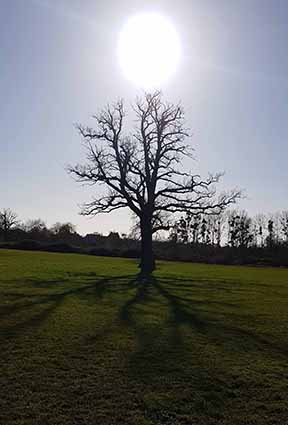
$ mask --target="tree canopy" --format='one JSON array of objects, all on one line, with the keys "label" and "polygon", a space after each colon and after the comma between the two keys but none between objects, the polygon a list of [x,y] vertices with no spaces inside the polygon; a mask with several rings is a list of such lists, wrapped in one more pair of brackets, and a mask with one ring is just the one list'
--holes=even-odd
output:
[{"label": "tree canopy", "polygon": [[164,101],[161,92],[157,91],[136,100],[133,108],[136,118],[135,128],[128,134],[124,132],[124,120],[126,115],[123,100],[105,108],[98,114],[94,116],[95,128],[78,125],[78,129],[85,143],[87,154],[87,163],[69,167],[69,171],[82,183],[105,185],[107,190],[104,196],[97,192],[92,200],[83,206],[82,214],[87,215],[111,212],[121,208],[129,208],[138,217],[141,231],[142,250],[141,269],[143,273],[150,273],[154,268],[154,262],[152,246],[152,234],[158,231],[170,229],[170,218],[172,214],[189,212],[193,214],[217,214],[240,197],[240,191],[234,190],[217,195],[215,187],[223,173],[211,174],[205,179],[190,171],[183,170],[183,157],[192,158],[193,151],[188,143],[190,136],[189,130],[185,125],[184,107]]}]

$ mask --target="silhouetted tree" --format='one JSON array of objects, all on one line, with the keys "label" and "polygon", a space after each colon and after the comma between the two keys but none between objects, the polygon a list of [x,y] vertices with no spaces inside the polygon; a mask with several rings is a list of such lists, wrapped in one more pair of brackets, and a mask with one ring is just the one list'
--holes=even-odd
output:
[{"label": "silhouetted tree", "polygon": [[204,244],[208,244],[210,243],[209,230],[207,218],[203,217],[201,223],[200,229],[201,241]]},{"label": "silhouetted tree", "polygon": [[[202,221],[201,230],[202,228],[202,242],[208,245],[212,245],[213,246],[218,245],[218,233],[220,229],[218,225],[219,225],[220,221],[220,216],[206,216]],[[220,237],[219,245],[219,247],[221,242],[221,238]]]},{"label": "silhouetted tree", "polygon": [[267,218],[264,214],[258,214],[254,217],[253,221],[255,230],[255,234],[256,244],[261,247],[264,247],[265,235],[265,233]]},{"label": "silhouetted tree", "polygon": [[37,240],[46,239],[49,235],[49,233],[45,223],[42,219],[38,218],[40,219],[30,219],[26,221],[22,227],[24,231],[28,234],[29,238]]},{"label": "silhouetted tree", "polygon": [[252,230],[252,221],[245,211],[230,211],[228,222],[229,226],[229,243],[232,247],[236,247],[247,248],[253,241],[254,236]]},{"label": "silhouetted tree", "polygon": [[215,185],[223,174],[210,175],[207,179],[203,179],[198,175],[183,171],[182,158],[191,156],[191,152],[185,142],[190,133],[184,126],[184,112],[182,106],[163,102],[160,91],[153,94],[146,94],[143,99],[137,99],[134,109],[136,116],[136,127],[133,133],[129,135],[123,135],[123,122],[125,114],[122,100],[108,107],[94,117],[96,124],[96,129],[79,125],[78,128],[87,148],[87,164],[70,167],[69,171],[82,183],[106,185],[107,191],[105,195],[99,193],[93,200],[83,206],[82,214],[87,215],[103,213],[109,213],[120,208],[129,208],[139,219],[141,235],[141,272],[148,275],[154,270],[155,266],[152,244],[153,234],[160,230],[168,230],[167,215],[176,213],[184,214],[188,211],[194,214],[204,212],[208,213],[219,212],[238,199],[240,195],[239,191],[233,191],[223,194],[216,198]]},{"label": "silhouetted tree", "polygon": [[281,213],[278,211],[277,211],[271,215],[271,219],[273,220],[274,226],[274,244],[279,245],[281,244],[282,224],[281,226]]},{"label": "silhouetted tree", "polygon": [[16,213],[9,209],[3,209],[0,213],[0,230],[2,234],[3,232],[4,240],[7,241],[8,239],[10,230],[14,227],[18,225],[19,221],[18,222],[18,217]]},{"label": "silhouetted tree", "polygon": [[196,244],[200,242],[206,245],[215,245],[220,246],[221,244],[222,236],[226,218],[224,213],[207,215],[203,214],[192,214],[188,211],[185,217],[181,217],[180,220],[176,221],[170,234],[170,240],[186,243]]},{"label": "silhouetted tree", "polygon": [[76,232],[76,226],[69,222],[65,223],[56,222],[51,228],[51,232],[56,235],[62,235],[60,234],[67,235],[72,234]]},{"label": "silhouetted tree", "polygon": [[267,245],[270,249],[271,248],[274,246],[275,242],[274,224],[274,223],[273,219],[270,218],[268,221],[267,229],[268,231],[267,241]]},{"label": "silhouetted tree", "polygon": [[187,216],[186,214],[186,218],[182,217],[176,222],[175,226],[177,237],[177,241],[181,242],[182,243],[187,243],[189,239],[189,226],[190,220],[189,215]]},{"label": "silhouetted tree", "polygon": [[[227,216],[226,212],[222,213],[221,213],[216,216],[211,216],[211,217],[213,220],[213,222],[215,242],[218,248],[219,247],[220,247],[222,243],[223,235],[224,231],[226,227],[226,222]],[[214,238],[213,240],[213,245],[214,243]]]},{"label": "silhouetted tree", "polygon": [[281,230],[284,237],[284,240],[287,244],[288,242],[288,211],[282,211],[281,215],[280,216]]},{"label": "silhouetted tree", "polygon": [[[171,235],[172,240],[176,236],[176,241],[183,243],[191,243],[195,244],[199,242],[199,238],[203,236],[203,229],[205,235],[206,231],[201,226],[201,214],[193,214],[189,211],[187,211],[186,215],[180,217],[180,219],[175,222]],[[203,217],[204,223],[206,218]]]},{"label": "silhouetted tree", "polygon": [[70,222],[64,223],[57,222],[51,227],[50,232],[52,233],[52,237],[57,240],[68,242],[71,242],[78,238],[79,235],[77,234],[76,230],[76,226]]}]

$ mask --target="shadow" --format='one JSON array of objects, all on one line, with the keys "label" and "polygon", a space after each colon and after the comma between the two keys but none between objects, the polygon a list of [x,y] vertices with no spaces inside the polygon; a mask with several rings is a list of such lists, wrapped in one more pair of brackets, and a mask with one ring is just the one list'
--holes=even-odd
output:
[{"label": "shadow", "polygon": [[[232,338],[236,348],[239,352],[246,351],[249,346],[252,350],[262,348],[269,348],[272,352],[286,356],[288,355],[288,348],[271,342],[270,340],[252,331],[225,323],[224,319],[216,316],[216,311],[208,307],[214,306],[219,307],[237,308],[237,305],[220,301],[208,301],[190,300],[189,305],[186,299],[169,292],[160,280],[153,278],[154,285],[158,291],[169,303],[172,318],[175,326],[183,324],[187,324],[195,330],[209,338],[215,338],[216,337],[226,345],[228,335]],[[225,311],[226,318],[233,316]],[[243,344],[243,338],[247,340],[247,345]],[[217,290],[222,288],[217,286]],[[243,316],[239,313],[238,317]],[[167,280],[165,280],[166,285],[167,287]],[[177,282],[175,287],[178,287]],[[201,305],[201,311],[199,308]],[[205,309],[202,308],[204,305]]]},{"label": "shadow", "polygon": [[[256,331],[240,326],[241,320],[235,322],[235,318],[241,318],[241,311],[232,314],[228,311],[238,306],[221,300],[198,299],[194,296],[202,289],[202,280],[199,287],[199,281],[172,277],[159,278],[154,276],[144,279],[139,275],[104,276],[88,273],[86,274],[75,274],[76,281],[81,278],[76,287],[65,289],[62,284],[73,282],[73,276],[63,280],[27,281],[33,287],[60,291],[56,293],[41,294],[17,293],[5,293],[6,296],[17,301],[13,304],[0,306],[0,314],[1,320],[16,314],[22,314],[30,317],[10,324],[6,327],[1,339],[17,334],[32,326],[41,325],[63,302],[68,296],[77,296],[92,303],[103,302],[104,297],[110,300],[111,295],[121,295],[116,306],[119,310],[118,319],[121,323],[132,328],[138,341],[138,358],[140,353],[149,357],[155,351],[166,353],[184,353],[187,345],[183,331],[183,327],[189,327],[194,334],[206,338],[207,342],[213,344],[216,338],[218,344],[224,345],[226,350],[242,352],[262,350],[268,349],[271,354],[287,356],[288,350],[285,344],[273,343],[267,338]],[[153,324],[146,322],[142,311],[137,311],[141,306],[152,312],[155,318]],[[157,307],[165,311],[165,321],[161,324],[157,322]],[[224,318],[216,309],[227,308]],[[39,307],[41,312],[32,310]],[[186,298],[184,292],[188,290]],[[222,290],[216,285],[218,291]],[[177,290],[182,295],[177,295]],[[226,320],[230,314],[230,320]]]},{"label": "shadow", "polygon": [[[85,282],[81,282],[80,286],[66,290],[62,285],[72,280],[71,279],[39,281],[34,280],[20,281],[21,285],[29,286],[45,289],[62,289],[57,293],[50,293],[46,294],[19,292],[15,293],[11,292],[5,292],[4,296],[13,301],[10,304],[0,304],[0,317],[2,321],[0,328],[0,342],[23,334],[30,328],[40,327],[63,302],[67,297],[72,296],[83,297],[90,301],[92,297],[94,301],[98,300],[101,301],[106,293],[113,292],[126,291],[130,285],[131,275],[117,276],[97,276],[90,273],[86,275],[90,278]],[[17,321],[17,315],[22,317]],[[9,322],[3,322],[6,318]]]},{"label": "shadow", "polygon": [[[23,336],[28,344],[38,343],[37,332],[55,313],[69,297],[77,297],[71,302],[78,315],[78,301],[85,303],[79,314],[86,325],[79,324],[77,338],[67,341],[66,334],[63,341],[68,360],[71,354],[71,373],[81,373],[82,383],[91,376],[91,388],[97,380],[98,373],[103,373],[103,383],[108,382],[106,389],[99,386],[99,391],[107,394],[107,407],[114,387],[118,397],[118,386],[129,394],[143,411],[146,420],[156,425],[187,423],[184,416],[206,413],[212,417],[216,414],[221,418],[224,402],[230,403],[241,394],[246,394],[247,386],[254,378],[237,376],[247,359],[248,369],[254,370],[251,361],[268,360],[268,364],[276,364],[276,360],[284,363],[288,353],[286,341],[273,341],[259,331],[262,327],[252,326],[242,304],[239,306],[230,301],[228,290],[233,292],[233,287],[213,281],[195,280],[171,277],[142,279],[140,275],[102,276],[89,273],[71,275],[68,279],[48,281],[29,281],[29,293],[4,293],[11,301],[11,305],[2,305],[0,315],[8,321],[1,321],[0,342],[4,355],[14,352],[19,340],[14,344],[10,339]],[[54,317],[60,327],[65,314]],[[254,371],[265,370],[265,363],[260,369],[259,363]],[[86,320],[86,301],[90,309]],[[72,312],[67,321],[76,320]],[[94,316],[93,305],[98,313]],[[38,292],[32,288],[42,288]],[[74,360],[79,369],[74,368]],[[183,413],[183,422],[179,419]]]},{"label": "shadow", "polygon": [[[277,359],[281,356],[287,359],[288,347],[284,344],[270,340],[269,336],[263,335],[256,330],[244,328],[250,322],[244,323],[243,319],[248,320],[239,310],[238,314],[228,312],[232,308],[239,308],[235,304],[217,301],[190,299],[186,299],[183,295],[179,296],[174,293],[179,287],[177,278],[170,278],[160,279],[153,276],[144,282],[138,278],[134,279],[135,293],[132,298],[126,301],[120,310],[119,317],[122,322],[133,328],[137,339],[137,350],[130,355],[130,372],[135,377],[144,377],[148,381],[155,378],[155,374],[168,373],[172,369],[177,369],[176,362],[188,363],[193,353],[193,343],[187,340],[182,328],[189,329],[191,334],[197,339],[202,338],[203,345],[216,345],[226,352],[236,356],[257,353]],[[151,325],[143,319],[143,312],[139,308],[144,306],[147,310],[150,304],[155,305],[157,300],[160,309],[163,305],[167,309],[166,320],[161,324]],[[199,289],[196,281],[191,281],[189,291],[191,292],[192,288]],[[229,308],[227,312],[220,314],[217,310],[223,307]],[[183,279],[179,279],[181,285]]]},{"label": "shadow", "polygon": [[148,279],[144,278],[139,274],[133,279],[129,281],[129,286],[135,288],[135,294],[132,298],[125,302],[123,306],[121,307],[119,316],[121,321],[125,322],[133,326],[135,324],[132,318],[132,310],[134,305],[137,304],[147,302],[153,288],[153,283],[152,279]]},{"label": "shadow", "polygon": [[16,323],[9,326],[5,328],[5,332],[1,332],[1,336],[0,341],[8,340],[24,334],[28,329],[33,331],[41,326],[55,311],[62,304],[64,297],[58,295],[53,297],[49,297],[49,299],[37,304],[47,304],[44,309],[39,312],[35,313],[29,318]]}]

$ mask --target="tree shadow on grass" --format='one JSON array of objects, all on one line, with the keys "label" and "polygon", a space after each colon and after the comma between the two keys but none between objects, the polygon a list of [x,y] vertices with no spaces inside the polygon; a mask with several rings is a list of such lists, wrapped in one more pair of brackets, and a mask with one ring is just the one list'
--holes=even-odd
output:
[{"label": "tree shadow on grass", "polygon": [[[67,284],[72,279],[50,280],[42,281],[33,280],[21,281],[21,286],[32,288],[34,287],[43,289],[47,289],[53,292],[46,294],[25,292],[25,290],[21,292],[5,292],[6,301],[9,298],[9,303],[0,304],[0,318],[2,322],[2,326],[0,326],[0,342],[24,334],[26,330],[40,328],[43,323],[58,309],[67,297],[74,296],[78,296],[88,300],[94,299],[92,302],[101,301],[106,293],[108,294],[112,290],[117,292],[122,291],[126,291],[130,283],[131,275],[125,276],[101,276],[89,273],[86,280],[82,281],[76,287],[69,289],[63,288],[62,284]],[[82,280],[84,275],[81,275]],[[21,316],[20,320],[17,318]]]},{"label": "tree shadow on grass", "polygon": [[[144,282],[139,277],[133,281],[136,287],[134,296],[125,303],[120,310],[119,318],[134,329],[138,342],[138,348],[131,358],[131,365],[135,374],[144,369],[146,376],[150,369],[150,376],[155,376],[155,371],[165,369],[165,365],[171,367],[176,358],[180,361],[187,361],[189,356],[188,351],[193,349],[193,341],[188,341],[183,332],[183,328],[189,329],[196,338],[200,337],[205,340],[206,345],[213,344],[227,352],[236,355],[251,353],[265,354],[276,359],[280,356],[284,359],[288,354],[288,348],[285,341],[279,342],[271,341],[267,335],[263,335],[251,328],[247,322],[242,322],[243,317],[246,321],[245,314],[242,316],[241,310],[233,316],[228,312],[219,315],[217,309],[224,307],[229,309],[236,305],[221,300],[217,301],[185,299],[185,297],[176,295],[170,288],[171,284],[177,289],[178,279],[160,279],[154,276]],[[161,304],[166,307],[167,311],[166,321],[152,326],[141,317],[140,305],[148,306],[157,300],[161,309]],[[190,280],[190,288],[199,288],[196,281]],[[163,337],[164,330],[170,334]]]},{"label": "tree shadow on grass", "polygon": [[[27,281],[27,286],[51,290],[49,294],[29,293],[22,292],[4,294],[17,302],[0,306],[0,319],[9,318],[16,314],[23,314],[23,319],[10,324],[1,334],[1,339],[21,333],[30,327],[40,326],[63,302],[68,296],[75,296],[93,303],[102,302],[105,296],[109,299],[111,295],[119,295],[126,300],[120,307],[119,315],[120,323],[124,323],[135,331],[138,341],[139,351],[152,352],[156,342],[156,349],[172,352],[184,352],[186,342],[182,332],[183,326],[189,328],[197,335],[204,336],[208,342],[217,340],[218,344],[223,344],[228,350],[227,341],[232,343],[229,345],[240,352],[251,350],[267,349],[276,355],[288,355],[288,350],[286,344],[273,343],[258,333],[217,316],[217,309],[223,307],[230,309],[236,305],[221,300],[217,301],[194,299],[193,292],[199,291],[199,281],[180,278],[161,278],[153,277],[143,280],[140,275],[110,276],[102,276],[89,273],[85,274],[76,274],[68,279],[40,281]],[[157,342],[163,331],[160,324],[149,325],[137,310],[140,305],[152,308],[153,314],[157,316],[157,304],[166,310],[166,323],[162,324],[169,333],[169,339],[165,338],[162,347]],[[185,294],[176,295],[174,289],[188,290],[189,298],[185,299]],[[80,278],[81,280],[71,288],[63,288],[63,284],[68,284]],[[135,290],[134,295],[130,297],[131,290]],[[21,281],[22,286],[26,283]]]},{"label": "tree shadow on grass", "polygon": [[[218,352],[218,361],[221,361],[221,351],[226,354],[233,348],[235,356],[250,353],[256,356],[266,351],[266,355],[276,358],[287,356],[287,348],[284,342],[273,343],[258,332],[256,327],[248,330],[243,322],[236,317],[229,317],[229,309],[236,306],[221,299],[221,284],[216,286],[219,291],[219,300],[212,300],[205,296],[209,291],[210,283],[200,298],[195,295],[202,289],[197,280],[153,277],[144,281],[138,276],[97,276],[90,273],[85,276],[76,274],[65,281],[41,281],[41,289],[49,293],[30,293],[31,281],[28,293],[5,293],[16,302],[7,309],[2,310],[2,316],[12,320],[4,331],[0,333],[0,345],[4,348],[6,340],[24,334],[30,336],[30,332],[38,329],[53,315],[66,299],[72,296],[95,304],[108,302],[109,306],[116,305],[108,314],[115,315],[112,327],[110,321],[79,340],[80,349],[83,354],[89,345],[93,346],[92,352],[97,352],[97,344],[102,345],[103,340],[111,331],[111,337],[107,350],[112,350],[117,363],[118,346],[113,347],[113,337],[115,332],[125,332],[125,325],[129,330],[129,336],[134,333],[135,339],[131,338],[125,354],[125,370],[119,365],[119,374],[123,373],[128,376],[129,384],[146,398],[142,407],[145,416],[151,423],[165,425],[177,423],[179,413],[208,412],[207,415],[221,415],[224,401],[230,397],[228,386],[232,381],[227,370],[222,377],[217,368],[217,362],[207,365],[207,358],[201,359],[203,347],[216,344]],[[217,312],[222,306],[226,307],[225,317]],[[18,322],[13,321],[13,315],[19,313],[20,318]],[[71,345],[71,349],[78,350],[79,346]],[[236,312],[240,319],[243,311]],[[32,286],[39,287],[36,280]],[[69,280],[74,285],[69,288]],[[211,359],[215,355],[212,350]]]},{"label": "tree shadow on grass", "polygon": [[[40,310],[29,315],[28,318],[6,326],[3,332],[0,332],[0,344],[6,340],[12,339],[20,335],[23,335],[29,328],[34,330],[40,327],[54,312],[62,304],[64,297],[62,296],[50,296],[48,300],[42,301],[37,305],[41,305],[45,304],[45,307]],[[15,308],[13,312],[15,314]]]},{"label": "tree shadow on grass", "polygon": [[[180,417],[183,413],[189,415],[200,414],[209,416],[214,424],[223,419],[223,404],[247,393],[245,377],[239,379],[232,376],[229,365],[241,371],[245,362],[258,361],[260,356],[264,356],[262,366],[265,370],[266,361],[284,364],[288,351],[285,341],[272,342],[267,335],[262,335],[256,327],[250,327],[244,312],[241,308],[231,316],[229,310],[236,305],[221,300],[221,289],[219,295],[219,301],[206,299],[207,292],[202,293],[203,300],[191,295],[195,290],[200,289],[197,281],[191,280],[188,287],[189,299],[185,300],[185,294],[178,291],[178,279],[152,277],[144,282],[138,278],[134,279],[135,293],[122,306],[119,313],[120,320],[134,331],[136,339],[136,349],[127,354],[127,372],[131,380],[141,387],[146,398],[143,407],[145,418],[156,424],[165,424],[182,423]],[[154,318],[149,321],[150,311]],[[162,320],[157,322],[157,314]]]}]

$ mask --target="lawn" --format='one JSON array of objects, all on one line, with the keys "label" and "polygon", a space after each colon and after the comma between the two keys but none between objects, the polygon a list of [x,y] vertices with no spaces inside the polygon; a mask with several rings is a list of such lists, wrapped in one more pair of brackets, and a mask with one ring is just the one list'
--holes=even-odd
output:
[{"label": "lawn", "polygon": [[251,425],[288,424],[288,269],[217,266],[161,262],[152,280],[141,286],[136,278],[137,264],[134,260],[105,258],[80,255],[10,251],[0,250],[0,378],[0,425],[46,425],[95,425],[208,425],[212,424]]}]

